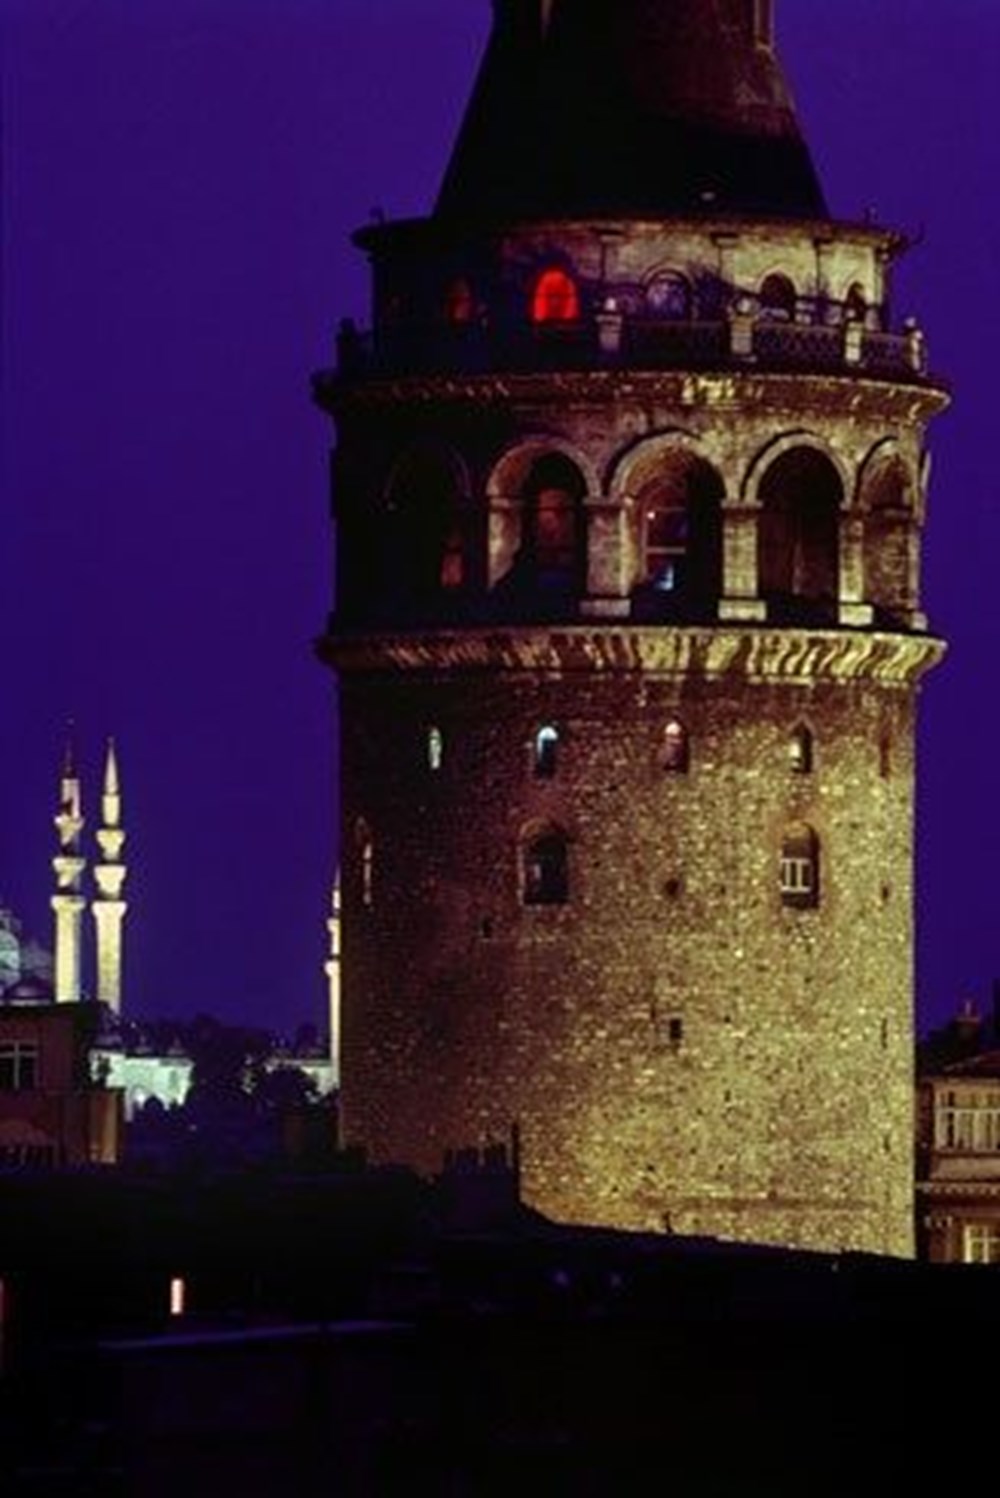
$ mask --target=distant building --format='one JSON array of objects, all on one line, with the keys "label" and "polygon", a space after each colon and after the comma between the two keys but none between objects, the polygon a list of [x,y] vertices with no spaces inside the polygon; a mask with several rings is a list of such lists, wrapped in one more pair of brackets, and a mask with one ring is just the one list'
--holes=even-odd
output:
[{"label": "distant building", "polygon": [[967,1003],[948,1027],[932,1036],[921,1048],[917,1104],[917,1226],[919,1255],[933,1262],[1000,1264],[1000,1052],[995,1034],[982,1022],[973,1005]]},{"label": "distant building", "polygon": [[23,1167],[39,1168],[117,1163],[122,1149],[123,1095],[119,1089],[95,1083],[90,1066],[90,1055],[102,1013],[96,1005],[47,1003],[34,999],[0,1005],[0,1168]]},{"label": "distant building", "polygon": [[40,943],[24,934],[23,924],[9,907],[0,905],[0,1003],[21,984],[34,985],[37,991],[51,996],[54,972],[52,954]]}]

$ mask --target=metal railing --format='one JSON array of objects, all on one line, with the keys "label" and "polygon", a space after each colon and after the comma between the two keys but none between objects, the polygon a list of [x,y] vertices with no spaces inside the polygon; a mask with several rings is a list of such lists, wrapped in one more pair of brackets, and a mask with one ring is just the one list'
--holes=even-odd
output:
[{"label": "metal railing", "polygon": [[757,320],[740,325],[737,320],[689,321],[607,313],[568,324],[492,323],[442,324],[402,323],[364,332],[343,324],[337,341],[338,363],[335,375],[347,380],[438,374],[481,374],[544,370],[574,371],[607,368],[630,368],[642,370],[758,368],[764,371],[815,373],[854,373],[918,384],[927,378],[925,346],[919,331],[912,327],[901,333],[871,331],[846,323],[836,326]]}]

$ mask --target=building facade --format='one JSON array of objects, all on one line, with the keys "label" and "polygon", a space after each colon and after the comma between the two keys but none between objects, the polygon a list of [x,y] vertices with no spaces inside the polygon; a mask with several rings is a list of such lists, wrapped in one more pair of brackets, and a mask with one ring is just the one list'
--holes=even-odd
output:
[{"label": "building facade", "polygon": [[929,373],[920,329],[891,325],[890,268],[904,244],[893,232],[830,218],[775,55],[771,7],[726,0],[500,1],[486,59],[432,217],[368,228],[356,237],[374,266],[373,330],[341,326],[338,369],[316,377],[316,397],[337,423],[333,497],[338,539],[337,603],[319,653],[340,675],[342,799],[342,1124],[345,1141],[432,1173],[448,1151],[514,1140],[526,1201],[557,1218],[813,1247],[912,1252],[912,876],[914,716],[919,679],[941,654],[920,606],[920,545],[926,498],[925,426],[947,399]]}]

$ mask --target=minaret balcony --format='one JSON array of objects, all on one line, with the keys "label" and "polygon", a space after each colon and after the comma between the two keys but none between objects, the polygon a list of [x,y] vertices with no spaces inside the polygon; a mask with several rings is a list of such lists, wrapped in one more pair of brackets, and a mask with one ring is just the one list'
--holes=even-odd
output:
[{"label": "minaret balcony", "polygon": [[317,388],[388,378],[613,369],[653,371],[754,369],[764,372],[851,375],[902,383],[929,384],[924,336],[913,324],[898,332],[877,331],[849,322],[835,326],[732,316],[707,322],[620,314],[611,308],[573,322],[538,325],[526,321],[452,324],[404,322],[363,331],[346,321],[337,337],[337,368],[317,375]]}]

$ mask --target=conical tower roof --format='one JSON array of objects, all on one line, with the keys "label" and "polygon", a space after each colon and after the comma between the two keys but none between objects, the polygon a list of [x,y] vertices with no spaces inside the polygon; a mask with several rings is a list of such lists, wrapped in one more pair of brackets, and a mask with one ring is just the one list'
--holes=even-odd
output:
[{"label": "conical tower roof", "polygon": [[436,216],[450,219],[501,220],[595,217],[658,217],[729,214],[808,219],[828,217],[824,199],[772,42],[771,0],[495,0],[495,24],[480,75],[439,196]]}]

